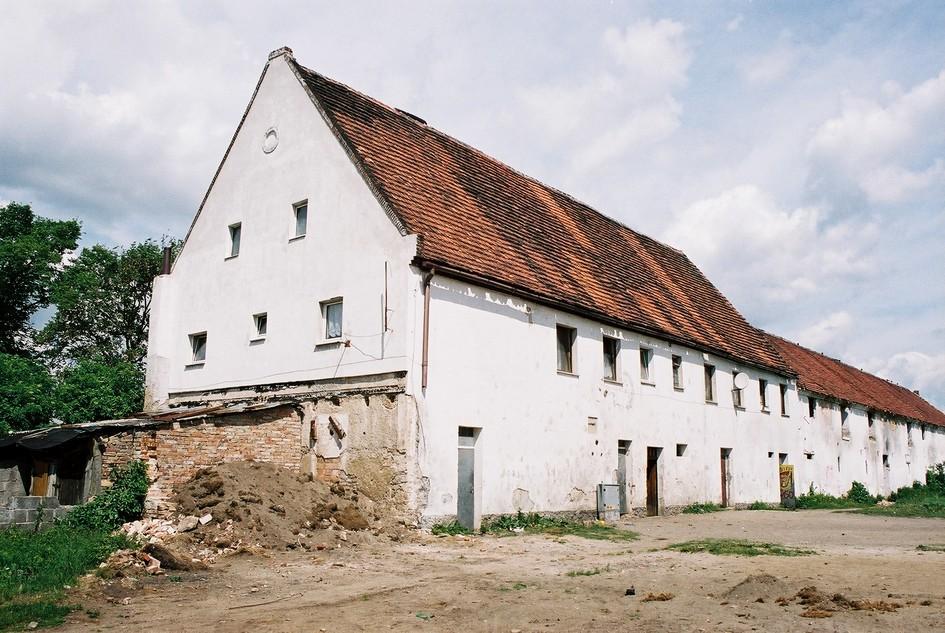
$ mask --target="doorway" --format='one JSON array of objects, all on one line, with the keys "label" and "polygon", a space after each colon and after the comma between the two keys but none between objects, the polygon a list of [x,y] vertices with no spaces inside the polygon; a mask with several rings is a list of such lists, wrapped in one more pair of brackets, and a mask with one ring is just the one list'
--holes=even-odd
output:
[{"label": "doorway", "polygon": [[721,507],[728,507],[730,499],[730,462],[731,448],[721,448],[720,455],[721,487],[721,494],[722,498]]},{"label": "doorway", "polygon": [[647,454],[646,479],[646,506],[647,516],[658,516],[660,503],[659,496],[658,471],[658,463],[662,448],[658,447],[647,447]]},{"label": "doorway", "polygon": [[470,530],[476,530],[476,490],[475,486],[476,472],[476,449],[477,429],[470,427],[459,427],[458,432],[457,508],[457,521],[464,527]]},{"label": "doorway", "polygon": [[616,478],[619,489],[619,511],[621,515],[629,513],[627,476],[630,442],[629,440],[618,440],[617,455],[617,467]]}]

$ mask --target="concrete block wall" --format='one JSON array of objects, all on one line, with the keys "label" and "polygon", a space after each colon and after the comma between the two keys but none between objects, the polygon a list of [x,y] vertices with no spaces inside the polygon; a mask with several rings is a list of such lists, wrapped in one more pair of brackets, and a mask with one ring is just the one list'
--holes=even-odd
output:
[{"label": "concrete block wall", "polygon": [[5,507],[0,507],[0,529],[13,528],[32,530],[37,528],[44,529],[52,526],[56,520],[63,518],[74,506],[61,506],[56,497],[21,496],[11,497]]},{"label": "concrete block wall", "polygon": [[25,491],[18,464],[14,461],[6,460],[0,460],[0,507],[6,506],[14,496],[24,495]]}]

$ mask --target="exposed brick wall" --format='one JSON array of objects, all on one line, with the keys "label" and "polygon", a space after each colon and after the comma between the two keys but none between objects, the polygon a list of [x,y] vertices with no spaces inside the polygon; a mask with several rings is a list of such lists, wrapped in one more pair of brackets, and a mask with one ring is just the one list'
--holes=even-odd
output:
[{"label": "exposed brick wall", "polygon": [[274,410],[241,415],[223,416],[204,423],[126,431],[103,439],[102,462],[103,485],[109,485],[107,478],[113,467],[124,464],[131,460],[140,459],[148,463],[152,483],[146,502],[146,513],[153,516],[167,516],[174,512],[173,497],[178,487],[189,480],[201,468],[232,461],[254,461],[274,463],[293,470],[297,469],[303,452],[300,441],[300,416],[291,406]]}]

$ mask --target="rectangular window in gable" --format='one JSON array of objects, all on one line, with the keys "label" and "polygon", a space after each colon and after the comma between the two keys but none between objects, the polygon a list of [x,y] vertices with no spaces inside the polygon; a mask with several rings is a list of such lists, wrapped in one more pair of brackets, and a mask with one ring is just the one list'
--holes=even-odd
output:
[{"label": "rectangular window in gable", "polygon": [[557,371],[571,374],[575,373],[574,356],[574,345],[576,338],[576,330],[577,329],[559,324],[556,328],[557,348]]},{"label": "rectangular window in gable", "polygon": [[732,370],[733,384],[732,392],[733,398],[733,403],[734,407],[739,408],[743,408],[743,400],[742,395],[744,390],[735,386],[735,379],[739,372],[738,370]]},{"label": "rectangular window in gable", "polygon": [[207,340],[207,332],[201,332],[188,335],[191,349],[191,362],[196,364],[198,363],[202,364],[206,360]]},{"label": "rectangular window in gable", "polygon": [[236,223],[228,226],[230,241],[230,245],[229,258],[234,258],[238,256],[240,251],[241,231],[241,223]]},{"label": "rectangular window in gable", "polygon": [[782,416],[788,415],[787,410],[787,385],[783,384],[779,384],[780,408],[780,412]]},{"label": "rectangular window in gable", "polygon": [[874,440],[876,439],[875,426],[875,415],[873,411],[867,411],[868,433],[868,439]]},{"label": "rectangular window in gable", "polygon": [[768,381],[764,379],[759,379],[759,388],[760,404],[762,412],[767,412],[768,410],[767,394],[768,386]]},{"label": "rectangular window in gable", "polygon": [[840,406],[841,420],[841,438],[845,440],[850,440],[851,436],[850,426],[849,421],[849,409],[845,406]]},{"label": "rectangular window in gable", "polygon": [[808,396],[808,403],[809,417],[813,419],[815,417],[816,409],[816,399],[812,396]]},{"label": "rectangular window in gable", "polygon": [[307,201],[300,202],[293,207],[295,223],[295,231],[294,238],[300,238],[305,236],[307,231]]},{"label": "rectangular window in gable", "polygon": [[603,360],[604,378],[616,382],[618,379],[618,360],[620,348],[620,341],[614,337],[603,336]]}]

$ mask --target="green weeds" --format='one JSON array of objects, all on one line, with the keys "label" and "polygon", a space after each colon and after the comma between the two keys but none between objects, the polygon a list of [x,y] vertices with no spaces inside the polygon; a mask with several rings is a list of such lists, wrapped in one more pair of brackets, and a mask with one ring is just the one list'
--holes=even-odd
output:
[{"label": "green weeds", "polygon": [[682,511],[683,514],[705,514],[723,511],[723,508],[717,504],[713,503],[696,503],[686,506]]},{"label": "green weeds", "polygon": [[509,535],[518,533],[543,534],[554,536],[576,536],[593,540],[626,541],[636,540],[640,535],[631,531],[618,529],[600,522],[592,522],[584,523],[558,518],[544,516],[538,513],[524,513],[520,511],[515,515],[508,515],[500,516],[488,521],[484,521],[481,528],[483,534]]},{"label": "green weeds", "polygon": [[694,540],[670,545],[666,549],[687,553],[699,553],[704,552],[716,555],[753,556],[765,555],[780,556],[802,556],[814,554],[817,552],[777,544],[734,539],[706,539],[702,540]]},{"label": "green weeds", "polygon": [[467,535],[473,533],[454,519],[452,522],[446,523],[437,523],[432,526],[431,531],[433,535]]}]

